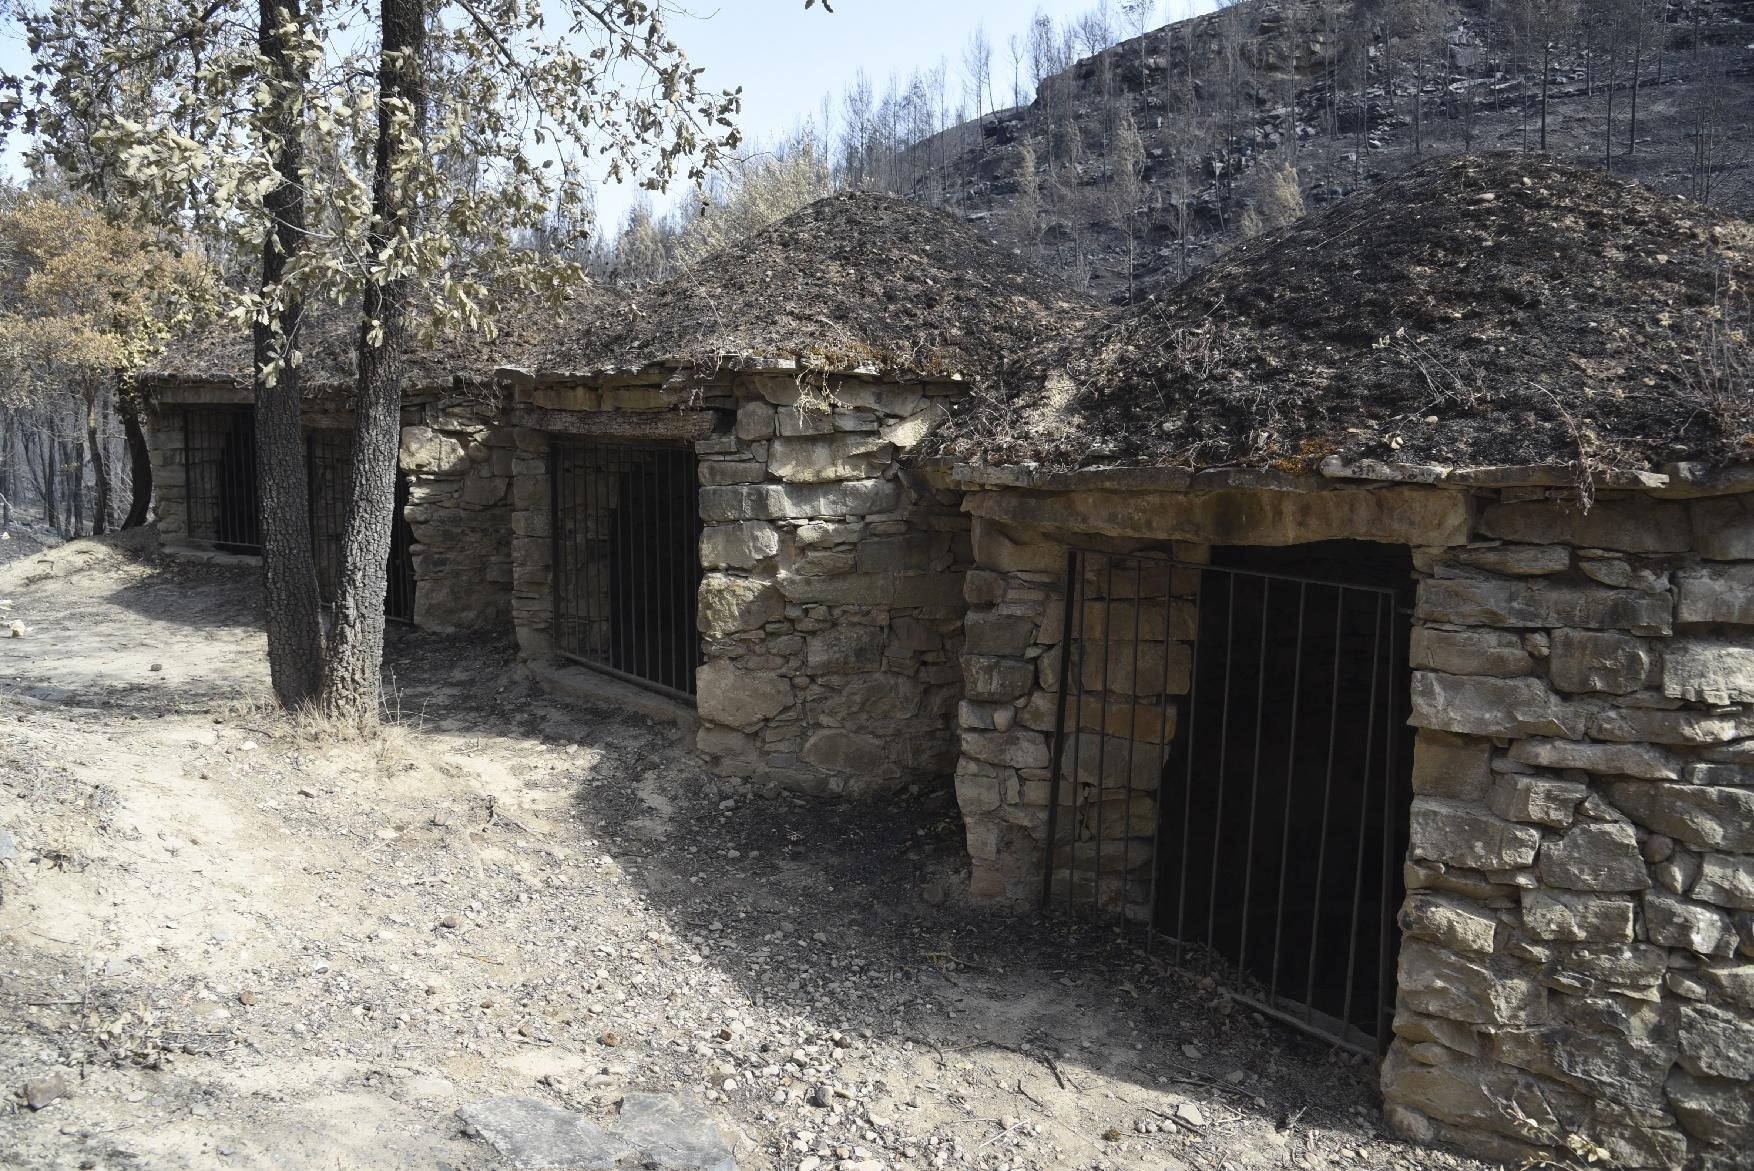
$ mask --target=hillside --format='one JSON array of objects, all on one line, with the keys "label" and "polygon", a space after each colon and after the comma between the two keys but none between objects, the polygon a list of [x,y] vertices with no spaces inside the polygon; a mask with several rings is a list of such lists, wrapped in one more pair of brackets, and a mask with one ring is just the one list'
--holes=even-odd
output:
[{"label": "hillside", "polygon": [[[1558,160],[1600,168],[1611,150],[1611,172],[1742,215],[1754,210],[1754,144],[1744,129],[1754,111],[1754,4],[1746,0],[1614,0],[1585,4],[1546,30],[1516,21],[1517,6],[1493,0],[1425,0],[1393,5],[1355,0],[1247,1],[1123,41],[1041,80],[1030,105],[1001,110],[914,144],[895,185],[917,198],[946,202],[1026,254],[1037,247],[1043,265],[1120,302],[1207,264],[1235,241],[1390,178],[1433,154],[1540,149],[1543,117],[1540,46],[1547,43],[1546,150]],[[1523,7],[1530,12],[1564,11],[1561,5]]]}]

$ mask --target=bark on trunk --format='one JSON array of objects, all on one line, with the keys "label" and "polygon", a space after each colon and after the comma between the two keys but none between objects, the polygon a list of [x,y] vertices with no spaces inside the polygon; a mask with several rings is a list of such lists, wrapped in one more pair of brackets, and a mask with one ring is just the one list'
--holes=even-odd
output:
[{"label": "bark on trunk", "polygon": [[[300,419],[301,380],[297,368],[283,367],[274,386],[267,386],[261,372],[275,351],[272,324],[257,321],[251,330],[255,365],[255,424],[269,660],[272,684],[280,703],[290,710],[316,698],[322,680],[322,639],[318,586],[312,559],[305,462]],[[282,13],[296,23],[303,21],[300,0],[259,0],[258,40],[268,78],[278,90],[267,130],[275,139],[274,163],[281,180],[264,201],[274,221],[263,243],[263,288],[275,296],[291,258],[303,244],[305,221],[304,194],[298,178],[304,154],[294,100],[302,96],[305,79],[276,32]],[[282,302],[281,324],[289,346],[295,344],[302,307],[297,298]]]},{"label": "bark on trunk", "polygon": [[124,432],[129,463],[131,495],[129,509],[120,526],[124,529],[139,527],[147,523],[151,502],[153,485],[149,449],[140,416],[139,404],[132,392],[118,394],[118,411]]},{"label": "bark on trunk", "polygon": [[[386,595],[400,433],[400,396],[410,279],[398,277],[379,284],[367,283],[359,335],[356,423],[352,470],[352,492],[343,533],[335,619],[330,639],[323,702],[331,716],[365,729],[379,720]],[[372,228],[367,253],[379,256],[410,223],[414,210],[394,171],[402,133],[421,134],[426,102],[424,80],[425,0],[380,0],[382,54],[379,67],[379,119],[374,161]],[[399,131],[391,119],[398,107],[412,117],[407,129]]]}]

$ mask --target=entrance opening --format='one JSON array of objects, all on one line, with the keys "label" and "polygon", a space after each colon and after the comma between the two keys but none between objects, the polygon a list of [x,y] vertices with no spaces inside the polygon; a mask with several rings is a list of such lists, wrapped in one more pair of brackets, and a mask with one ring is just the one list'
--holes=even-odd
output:
[{"label": "entrance opening", "polygon": [[1400,863],[1407,849],[1411,754],[1409,638],[1412,582],[1409,549],[1366,542],[1337,541],[1283,548],[1218,548],[1201,574],[1192,683],[1162,776],[1153,924],[1181,953],[1192,952],[1229,976],[1239,999],[1360,1052],[1376,1052],[1388,1036],[1398,938],[1394,915],[1403,895]]},{"label": "entrance opening", "polygon": [[184,411],[184,459],[188,532],[191,538],[209,541],[221,551],[250,554],[260,554],[259,501],[253,407],[190,408]]},{"label": "entrance opening", "polygon": [[554,638],[560,652],[594,667],[681,698],[692,698],[695,688],[694,672],[702,660],[696,620],[696,596],[700,581],[697,461],[691,447],[555,440],[551,443],[549,465],[552,493]]},{"label": "entrance opening", "polygon": [[[306,432],[307,488],[309,498],[313,564],[318,578],[319,595],[325,604],[333,605],[337,597],[345,516],[351,489],[353,432],[336,429],[319,429]],[[410,490],[406,474],[397,472],[384,612],[391,621],[414,621],[415,580],[411,551],[413,540],[406,513]]]}]

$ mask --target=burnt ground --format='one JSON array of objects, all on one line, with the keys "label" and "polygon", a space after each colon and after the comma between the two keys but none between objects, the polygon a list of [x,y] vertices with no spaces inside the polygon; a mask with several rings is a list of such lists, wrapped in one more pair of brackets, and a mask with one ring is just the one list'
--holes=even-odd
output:
[{"label": "burnt ground", "polygon": [[[1480,1166],[1385,1136],[1369,1066],[1255,1017],[1215,988],[1106,931],[992,915],[967,905],[959,820],[945,795],[915,793],[853,806],[766,793],[710,776],[676,727],[543,695],[504,644],[402,632],[390,648],[399,717],[372,743],[336,741],[319,722],[289,720],[256,699],[265,688],[252,573],[173,564],[74,541],[69,554],[0,568],[0,587],[30,622],[30,636],[0,642],[0,822],[13,846],[0,868],[0,1141],[8,1168],[366,1167],[484,1169],[502,1164],[454,1118],[459,1105],[510,1092],[605,1116],[626,1091],[676,1089],[703,1097],[747,1167],[1188,1169]],[[62,1093],[33,1111],[12,1094],[59,1078]]]},{"label": "burnt ground", "polygon": [[1446,465],[1578,463],[1587,468],[1646,468],[1681,459],[1738,460],[1754,455],[1754,354],[1745,331],[1754,321],[1746,291],[1754,273],[1754,227],[1674,197],[1536,157],[1504,154],[1436,159],[1232,251],[1224,259],[1104,327],[1039,356],[998,395],[971,397],[948,444],[954,455],[996,463],[1038,460],[1052,467],[1152,465],[1311,467],[1329,454]]}]

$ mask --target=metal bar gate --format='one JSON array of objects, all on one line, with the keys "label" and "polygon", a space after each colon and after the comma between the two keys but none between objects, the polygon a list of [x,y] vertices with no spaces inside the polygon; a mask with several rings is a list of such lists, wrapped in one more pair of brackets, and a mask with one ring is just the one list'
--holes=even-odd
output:
[{"label": "metal bar gate", "polygon": [[[307,485],[313,557],[321,599],[332,606],[337,596],[345,515],[351,492],[353,433],[337,429],[316,429],[306,432]],[[416,580],[412,564],[412,530],[405,516],[411,487],[405,474],[397,472],[384,613],[392,621],[413,622]]]},{"label": "metal bar gate", "polygon": [[1073,550],[1068,554],[1042,897],[1093,916],[1144,922],[1148,944],[1172,947],[1176,967],[1194,963],[1225,981],[1245,1004],[1359,1053],[1374,1054],[1387,1042],[1393,1004],[1396,908],[1407,821],[1405,648],[1396,588],[1182,561],[1165,554]]},{"label": "metal bar gate", "polygon": [[189,537],[209,541],[225,551],[254,554],[260,552],[259,503],[253,406],[186,408],[183,413],[185,493]]},{"label": "metal bar gate", "polygon": [[696,623],[697,590],[700,582],[697,460],[691,447],[567,440],[555,437],[549,451],[553,553],[552,588],[555,646],[564,654],[590,666],[684,700],[692,700],[702,650]]}]

